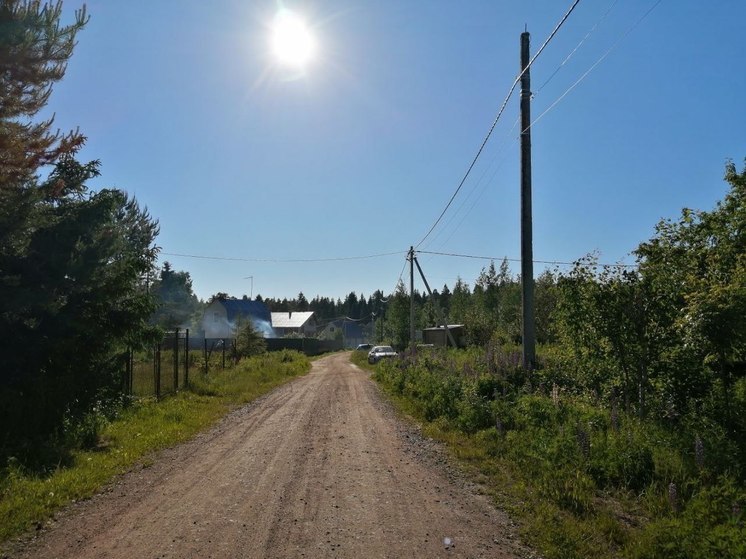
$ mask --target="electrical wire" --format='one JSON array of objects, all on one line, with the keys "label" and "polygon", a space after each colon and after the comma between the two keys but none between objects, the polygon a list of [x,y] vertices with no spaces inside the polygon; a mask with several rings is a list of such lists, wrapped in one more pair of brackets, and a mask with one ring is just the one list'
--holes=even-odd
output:
[{"label": "electrical wire", "polygon": [[[487,186],[493,181],[498,171],[507,159],[507,153],[501,153],[506,147],[515,138],[511,136],[520,121],[520,117],[518,117],[511,128],[504,137],[502,142],[498,147],[492,159],[475,184],[462,200],[461,203],[445,222],[443,226],[438,231],[427,243],[424,248],[431,247],[435,242],[448,228],[457,217],[470,200],[472,196],[476,193],[475,199],[458,222],[449,236],[440,246],[445,246],[457,232],[465,220],[474,208],[486,190]],[[484,180],[494,165],[496,165],[486,181]]]},{"label": "electrical wire", "polygon": [[618,2],[618,0],[614,0],[598,21],[596,22],[588,32],[547,79],[543,82],[541,86],[532,93],[532,98],[536,96],[556,75],[567,63],[579,49],[583,44],[595,31],[598,27],[605,19]]},{"label": "electrical wire", "polygon": [[489,130],[456,190],[451,197],[443,210],[425,235],[417,244],[414,248],[417,248],[427,239],[443,217],[466,181],[489,139],[505,109],[517,85],[522,77],[530,68],[533,63],[543,51],[565,22],[581,0],[574,0],[574,2],[536,53],[529,61],[526,66],[515,79]]},{"label": "electrical wire", "polygon": [[179,253],[161,252],[160,254],[167,256],[172,256],[199,259],[226,261],[253,262],[280,263],[315,263],[324,262],[347,261],[368,259],[405,254],[409,251],[398,251],[396,252],[382,253],[369,255],[357,256],[310,259],[270,259],[252,258],[228,257],[197,255]]},{"label": "electrical wire", "polygon": [[[521,262],[521,259],[502,257],[470,255],[463,254],[428,251],[416,251],[422,254],[426,254],[442,256],[465,258],[483,260],[505,260],[509,262]],[[564,265],[571,266],[576,264],[576,262],[561,261],[553,260],[532,260],[533,263],[557,265]],[[607,264],[600,263],[592,265],[592,267],[608,267],[631,268],[637,268],[638,264],[623,264],[619,263],[615,264]]]},{"label": "electrical wire", "polygon": [[621,42],[664,0],[657,0],[631,27],[612,44],[595,63],[572,84],[569,88],[535,119],[531,123],[526,130],[531,128],[557,105],[578,85],[600,64],[607,58],[612,51],[616,49]]},{"label": "electrical wire", "polygon": [[[395,284],[395,286],[391,293],[391,294],[395,294],[398,286],[402,279],[408,260],[406,257],[405,260],[401,270],[398,278]],[[408,256],[409,252],[407,252]]]}]

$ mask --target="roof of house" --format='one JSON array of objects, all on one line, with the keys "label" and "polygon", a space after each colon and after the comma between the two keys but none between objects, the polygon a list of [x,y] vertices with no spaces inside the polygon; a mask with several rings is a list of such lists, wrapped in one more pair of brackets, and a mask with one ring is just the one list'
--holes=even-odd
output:
[{"label": "roof of house", "polygon": [[271,322],[271,315],[268,308],[263,302],[239,299],[215,300],[223,305],[226,311],[228,321],[232,322],[240,316],[242,317],[249,316],[254,319]]},{"label": "roof of house", "polygon": [[304,326],[313,315],[314,311],[306,311],[302,312],[271,312],[271,323],[273,328],[300,328]]}]

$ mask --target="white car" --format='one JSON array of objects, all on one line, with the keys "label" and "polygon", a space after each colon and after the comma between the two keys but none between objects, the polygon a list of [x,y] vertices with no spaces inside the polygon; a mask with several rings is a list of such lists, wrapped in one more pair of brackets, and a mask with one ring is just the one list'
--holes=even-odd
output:
[{"label": "white car", "polygon": [[368,361],[370,364],[374,364],[384,358],[390,358],[395,357],[399,354],[390,346],[374,346],[368,354]]}]

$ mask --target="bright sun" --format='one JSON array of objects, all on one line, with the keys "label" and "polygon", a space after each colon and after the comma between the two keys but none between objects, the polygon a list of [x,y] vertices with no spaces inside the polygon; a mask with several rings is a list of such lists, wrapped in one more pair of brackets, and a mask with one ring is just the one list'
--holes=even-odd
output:
[{"label": "bright sun", "polygon": [[294,13],[283,9],[276,15],[272,29],[272,45],[273,51],[279,62],[285,65],[300,68],[304,66],[313,58],[316,48],[316,42],[304,21]]}]

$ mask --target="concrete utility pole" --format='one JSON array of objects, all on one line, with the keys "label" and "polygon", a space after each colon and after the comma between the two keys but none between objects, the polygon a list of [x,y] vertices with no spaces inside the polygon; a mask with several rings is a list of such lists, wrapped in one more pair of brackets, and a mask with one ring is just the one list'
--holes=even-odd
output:
[{"label": "concrete utility pole", "polygon": [[410,262],[410,349],[413,356],[415,352],[415,318],[414,283],[414,249],[411,245],[408,258]]},{"label": "concrete utility pole", "polygon": [[535,356],[534,288],[533,266],[532,231],[532,190],[531,167],[531,145],[530,88],[529,49],[530,35],[527,31],[521,34],[521,98],[520,102],[521,124],[520,144],[521,148],[521,268],[522,290],[522,310],[523,366],[529,370],[535,368],[536,361]]}]

